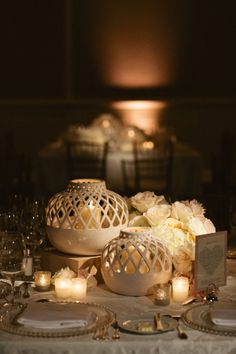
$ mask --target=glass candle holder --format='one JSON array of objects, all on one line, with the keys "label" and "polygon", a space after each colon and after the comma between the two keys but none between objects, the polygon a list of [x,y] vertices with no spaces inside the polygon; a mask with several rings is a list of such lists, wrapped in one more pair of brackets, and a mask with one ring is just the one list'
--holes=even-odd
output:
[{"label": "glass candle holder", "polygon": [[83,278],[74,278],[72,279],[71,290],[71,298],[75,299],[76,300],[80,300],[85,298],[87,293],[87,279]]},{"label": "glass candle holder", "polygon": [[189,279],[186,277],[181,276],[179,277],[174,277],[172,280],[172,297],[174,302],[178,302],[178,303],[186,301],[189,295]]},{"label": "glass candle holder", "polygon": [[71,295],[72,283],[71,279],[67,278],[56,278],[55,281],[55,289],[56,297],[65,299],[70,297]]},{"label": "glass candle holder", "polygon": [[171,284],[169,283],[165,283],[163,284],[155,284],[153,287],[153,291],[155,303],[157,305],[166,306],[164,305],[169,305],[170,301],[171,291]]},{"label": "glass candle holder", "polygon": [[51,279],[51,272],[47,271],[38,271],[34,273],[34,275],[35,287],[37,291],[48,291],[50,287]]}]

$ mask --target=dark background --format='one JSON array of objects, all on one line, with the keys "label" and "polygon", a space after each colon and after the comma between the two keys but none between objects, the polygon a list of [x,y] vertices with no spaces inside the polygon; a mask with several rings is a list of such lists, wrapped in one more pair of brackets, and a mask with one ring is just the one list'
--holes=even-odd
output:
[{"label": "dark background", "polygon": [[219,155],[221,141],[223,134],[236,134],[236,28],[234,19],[236,4],[235,0],[221,1],[163,0],[85,0],[8,0],[0,4],[1,47],[0,64],[0,135],[2,150],[6,140],[6,134],[9,130],[14,137],[16,148],[20,151],[37,153],[43,146],[57,137],[69,124],[76,122],[87,124],[101,112],[112,111],[111,103],[121,100],[134,99],[150,99],[165,103],[165,108],[156,113],[162,125],[170,127],[175,132],[178,139],[201,151],[205,165],[209,166],[213,155]]}]

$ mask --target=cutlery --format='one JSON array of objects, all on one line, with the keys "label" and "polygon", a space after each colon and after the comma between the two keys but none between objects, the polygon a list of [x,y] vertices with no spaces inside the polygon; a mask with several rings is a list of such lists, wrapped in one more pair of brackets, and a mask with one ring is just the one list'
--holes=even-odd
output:
[{"label": "cutlery", "polygon": [[184,332],[179,323],[177,325],[177,329],[178,335],[180,339],[187,339],[188,337],[186,333]]},{"label": "cutlery", "polygon": [[181,315],[171,315],[167,314],[167,315],[164,316],[170,317],[176,320],[177,321],[177,325],[176,327],[178,335],[180,339],[187,339],[188,337],[186,333],[186,331],[185,333],[180,325],[179,321],[181,317]]},{"label": "cutlery", "polygon": [[100,339],[104,340],[108,340],[110,339],[109,332],[109,324],[105,324],[103,327],[102,332],[102,338]]},{"label": "cutlery", "polygon": [[120,338],[120,333],[117,319],[117,315],[115,314],[114,322],[113,327],[114,329],[113,330],[112,339],[115,340],[119,340]]},{"label": "cutlery", "polygon": [[92,338],[95,340],[101,340],[102,338],[101,330],[99,326],[98,327],[97,325],[96,330]]},{"label": "cutlery", "polygon": [[158,313],[154,315],[154,320],[155,326],[157,331],[163,331],[164,328],[162,324],[161,319],[160,313]]}]

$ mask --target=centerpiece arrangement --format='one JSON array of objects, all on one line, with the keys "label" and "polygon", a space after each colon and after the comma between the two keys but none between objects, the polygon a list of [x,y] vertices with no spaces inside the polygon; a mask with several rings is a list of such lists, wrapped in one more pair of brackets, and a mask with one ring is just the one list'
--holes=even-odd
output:
[{"label": "centerpiece arrangement", "polygon": [[163,195],[159,196],[152,192],[147,191],[142,193],[141,192],[130,198],[127,198],[127,202],[129,211],[129,226],[135,227],[139,226],[152,228],[152,235],[161,240],[165,243],[171,254],[172,258],[174,273],[176,275],[185,275],[189,277],[191,282],[193,277],[193,266],[195,258],[195,239],[199,235],[215,233],[216,229],[212,221],[205,216],[205,209],[196,199],[183,201],[176,201],[170,204]]}]

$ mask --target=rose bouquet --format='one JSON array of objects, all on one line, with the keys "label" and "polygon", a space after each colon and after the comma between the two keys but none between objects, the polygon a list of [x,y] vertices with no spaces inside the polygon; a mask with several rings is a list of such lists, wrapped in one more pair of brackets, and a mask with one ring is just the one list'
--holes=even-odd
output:
[{"label": "rose bouquet", "polygon": [[192,266],[195,256],[195,238],[199,235],[213,233],[216,231],[213,223],[205,215],[205,208],[196,200],[175,201],[174,203],[169,203],[164,196],[156,196],[153,192],[145,191],[147,192],[139,193],[132,197],[127,199],[129,210],[129,226],[146,226],[152,228],[154,236],[159,238],[165,242],[172,255],[172,261],[174,268],[174,272],[180,274],[187,274],[191,279]]}]

